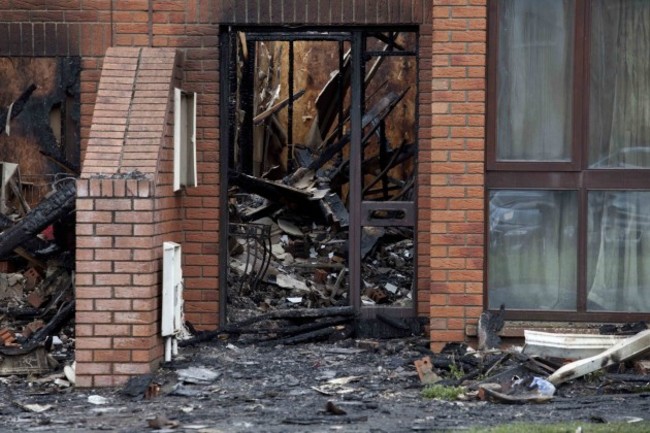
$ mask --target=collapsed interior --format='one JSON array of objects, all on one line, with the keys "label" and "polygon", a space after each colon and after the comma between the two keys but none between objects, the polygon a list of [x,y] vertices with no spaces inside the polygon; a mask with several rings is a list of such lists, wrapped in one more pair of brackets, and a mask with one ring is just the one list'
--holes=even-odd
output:
[{"label": "collapsed interior", "polygon": [[75,218],[76,178],[78,174],[80,155],[80,110],[79,79],[81,64],[80,58],[68,57],[53,58],[0,57],[0,80],[4,85],[0,91],[0,300],[0,376],[19,374],[37,374],[49,372],[60,362],[71,362],[74,355],[74,325],[72,321],[75,310],[74,272],[75,268]]},{"label": "collapsed interior", "polygon": [[222,274],[227,280],[225,319],[231,323],[272,309],[353,306],[357,312],[386,307],[401,316],[415,316],[415,250],[417,142],[417,33],[412,29],[377,30],[307,31],[232,29],[224,36],[222,64],[226,64],[222,90],[227,105],[222,139],[227,148],[222,153],[224,173],[222,190],[227,196],[227,251],[222,256]]}]

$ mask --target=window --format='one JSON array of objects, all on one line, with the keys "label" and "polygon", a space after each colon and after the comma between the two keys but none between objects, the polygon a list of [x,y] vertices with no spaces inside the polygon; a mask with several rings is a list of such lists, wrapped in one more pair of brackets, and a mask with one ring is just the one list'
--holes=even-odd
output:
[{"label": "window", "polygon": [[176,88],[174,95],[174,168],[173,187],[174,191],[180,190],[182,186],[197,186],[196,159],[196,93],[188,93]]},{"label": "window", "polygon": [[487,271],[488,305],[492,310],[503,303],[513,311],[511,318],[599,320],[617,317],[615,313],[640,313],[650,311],[650,112],[650,2],[642,0],[494,0],[490,4],[487,171],[488,207]]}]

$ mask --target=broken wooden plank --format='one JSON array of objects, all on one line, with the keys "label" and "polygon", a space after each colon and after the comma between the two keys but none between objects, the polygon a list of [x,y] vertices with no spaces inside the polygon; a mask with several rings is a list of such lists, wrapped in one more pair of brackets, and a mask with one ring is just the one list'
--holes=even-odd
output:
[{"label": "broken wooden plank", "polygon": [[489,400],[497,403],[514,404],[539,403],[545,403],[553,399],[553,395],[543,394],[534,390],[513,395],[503,393],[498,391],[488,384],[484,384],[479,386],[479,395],[482,396],[481,400]]},{"label": "broken wooden plank", "polygon": [[523,353],[532,356],[552,357],[559,358],[576,360],[594,356],[610,348],[617,343],[625,339],[627,337],[614,335],[582,334],[551,333],[529,330],[524,330],[525,342]]},{"label": "broken wooden plank", "polygon": [[39,233],[46,227],[57,220],[71,212],[75,208],[76,190],[76,184],[74,178],[57,183],[57,190],[51,195],[42,201],[23,218],[17,223],[0,234],[0,257],[4,257],[20,245]]},{"label": "broken wooden plank", "polygon": [[246,61],[248,60],[249,56],[249,55],[247,47],[247,42],[246,33],[244,32],[237,32],[237,35],[239,39],[240,45],[241,43],[242,53],[242,58]]},{"label": "broken wooden plank", "polygon": [[20,216],[23,216],[31,210],[29,205],[25,199],[21,191],[16,182],[15,178],[8,178],[7,182],[12,192],[16,198],[19,204],[22,211]]},{"label": "broken wooden plank", "polygon": [[310,287],[302,280],[296,278],[292,276],[281,273],[276,275],[275,282],[279,287],[299,292],[308,293],[312,291]]},{"label": "broken wooden plank", "polygon": [[275,202],[284,203],[291,203],[295,204],[307,201],[312,198],[312,194],[289,186],[233,171],[230,171],[229,176],[230,184],[238,186],[244,190],[261,196]]},{"label": "broken wooden plank", "polygon": [[617,363],[632,359],[645,353],[650,350],[650,330],[646,330],[632,337],[626,339],[597,355],[584,359],[573,362],[562,367],[553,374],[548,377],[548,380],[555,385],[577,378]]},{"label": "broken wooden plank", "polygon": [[306,91],[304,88],[290,97],[288,97],[254,117],[253,120],[253,124],[256,126],[262,124],[265,119],[284,108],[286,106],[291,102],[294,102],[304,95]]},{"label": "broken wooden plank", "polygon": [[302,146],[296,146],[294,150],[294,162],[296,162],[299,167],[303,167],[305,168],[309,166],[313,161],[313,157],[311,153],[310,149],[306,148]]}]

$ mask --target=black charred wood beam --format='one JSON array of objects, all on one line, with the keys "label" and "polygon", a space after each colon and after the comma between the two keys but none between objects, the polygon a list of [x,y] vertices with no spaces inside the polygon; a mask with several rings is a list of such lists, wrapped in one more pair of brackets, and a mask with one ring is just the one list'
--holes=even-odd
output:
[{"label": "black charred wood beam", "polygon": [[[385,96],[370,110],[362,117],[362,128],[370,126],[369,130],[363,138],[362,143],[364,146],[380,126],[380,122],[388,116],[410,89],[409,87],[399,94],[391,93]],[[345,134],[339,141],[325,149],[321,154],[308,168],[315,171],[322,167],[344,148],[350,140],[350,134]]]},{"label": "black charred wood beam", "polygon": [[337,327],[328,327],[325,328],[292,336],[284,338],[276,339],[271,342],[267,342],[264,344],[269,344],[271,343],[275,345],[281,344],[286,345],[290,345],[322,340],[329,337],[337,331]]},{"label": "black charred wood beam", "polygon": [[55,334],[67,323],[74,317],[75,307],[75,300],[72,300],[61,306],[56,315],[43,327],[38,330],[23,347],[0,347],[0,355],[13,356],[24,355],[32,351],[44,342],[47,337]]},{"label": "black charred wood beam", "polygon": [[238,156],[239,169],[243,172],[249,174],[253,173],[254,133],[253,120],[255,101],[255,83],[256,79],[255,60],[256,43],[250,40],[245,43],[248,53],[248,59],[244,62],[244,66],[242,72],[242,90],[240,93],[241,111],[245,113],[239,133],[238,142],[240,153]]},{"label": "black charred wood beam", "polygon": [[321,136],[325,136],[328,132],[337,116],[340,116],[342,102],[351,82],[351,56],[349,52],[342,56],[339,52],[339,70],[337,74],[331,78],[321,91],[316,100],[315,104],[318,114],[318,126]]},{"label": "black charred wood beam", "polygon": [[[265,328],[261,329],[255,328],[245,328],[235,329],[230,332],[232,334],[248,334],[267,335],[271,334],[272,336],[265,339],[269,341],[278,339],[280,336],[295,335],[310,332],[330,326],[335,326],[349,322],[354,319],[351,317],[335,317],[330,319],[326,318],[325,320],[307,324],[274,328]],[[256,342],[262,341],[258,339],[254,341]]]},{"label": "black charred wood beam", "polygon": [[[20,114],[28,100],[37,87],[36,85],[32,84],[13,102],[9,121],[11,120]],[[10,113],[8,108],[0,112],[0,133],[3,133],[5,131],[5,127],[7,123],[7,115]]]},{"label": "black charred wood beam", "polygon": [[382,33],[378,32],[374,32],[369,34],[369,35],[378,39],[387,44],[390,49],[396,48],[401,51],[406,51],[405,47],[400,44],[396,42],[396,37],[399,33],[390,33],[388,36]]},{"label": "black charred wood beam", "polygon": [[59,182],[57,185],[57,190],[51,195],[42,201],[17,223],[0,234],[0,257],[4,257],[13,250],[41,232],[44,228],[73,211],[75,207],[76,191],[76,186],[75,179],[71,179]]},{"label": "black charred wood beam", "polygon": [[[331,307],[314,309],[304,308],[300,309],[276,310],[238,322],[229,324],[219,329],[204,332],[189,340],[184,340],[179,342],[179,346],[184,347],[211,340],[222,334],[241,334],[240,330],[257,323],[269,320],[313,319],[315,321],[321,318],[334,318],[331,320],[340,320],[344,322],[355,319],[355,313],[352,306],[340,306],[338,307]],[[325,333],[328,335],[335,333],[335,328]],[[330,322],[327,326],[331,326]]]},{"label": "black charred wood beam", "polygon": [[298,309],[276,310],[239,322],[228,325],[225,329],[226,333],[230,329],[237,329],[266,320],[291,319],[312,319],[336,316],[354,316],[355,314],[351,306],[341,306],[339,307],[333,307],[313,309],[306,308]]},{"label": "black charred wood beam", "polygon": [[56,155],[48,151],[39,150],[40,153],[68,173],[77,176],[80,174],[80,167],[73,163],[67,160],[61,155]]},{"label": "black charred wood beam", "polygon": [[47,337],[55,334],[74,316],[75,308],[75,300],[72,300],[67,303],[62,305],[53,318],[48,323],[33,334],[28,345],[36,344],[42,341]]},{"label": "black charred wood beam", "polygon": [[281,203],[289,205],[303,203],[312,198],[311,194],[292,187],[269,181],[242,173],[231,171],[229,174],[230,185],[235,185],[250,193],[254,193],[277,203]]}]

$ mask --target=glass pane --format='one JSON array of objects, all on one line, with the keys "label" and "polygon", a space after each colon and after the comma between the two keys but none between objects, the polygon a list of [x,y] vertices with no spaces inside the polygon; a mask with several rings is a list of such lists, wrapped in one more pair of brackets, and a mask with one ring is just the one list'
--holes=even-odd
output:
[{"label": "glass pane", "polygon": [[650,312],[650,240],[648,236],[650,228],[650,191],[599,191],[588,193],[588,232],[587,267],[588,309],[627,312]]},{"label": "glass pane", "polygon": [[591,56],[590,75],[590,113],[589,132],[590,142],[589,163],[592,168],[650,168],[650,55],[650,3],[646,0],[597,0],[592,2]]},{"label": "glass pane", "polygon": [[501,161],[569,161],[571,157],[571,144],[573,68],[573,27],[574,9],[572,0],[504,0],[499,2],[499,26],[497,86],[497,159]]},{"label": "glass pane", "polygon": [[489,308],[497,308],[502,304],[511,309],[547,310],[576,310],[577,255],[577,192],[570,191],[498,190],[490,192],[489,217],[488,276],[489,298]]}]

